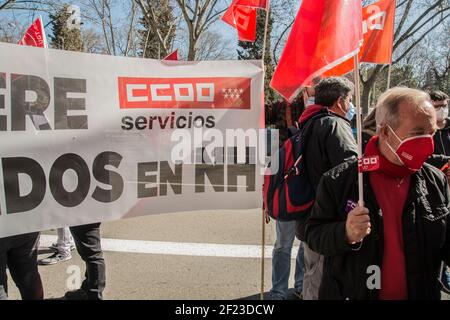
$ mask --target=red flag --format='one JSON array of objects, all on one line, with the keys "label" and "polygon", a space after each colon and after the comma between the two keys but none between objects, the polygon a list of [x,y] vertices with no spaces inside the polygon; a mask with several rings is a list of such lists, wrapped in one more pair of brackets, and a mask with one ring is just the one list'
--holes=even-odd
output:
[{"label": "red flag", "polygon": [[381,0],[365,8],[364,13],[363,32],[365,32],[364,41],[364,48],[361,60],[363,62],[368,62],[380,64],[390,64],[392,61],[392,55],[396,1],[394,0]]},{"label": "red flag", "polygon": [[235,0],[232,5],[240,5],[250,7],[258,8],[267,10],[268,5],[269,1],[267,0]]},{"label": "red flag", "polygon": [[[396,1],[394,0],[381,0],[373,4],[363,8],[363,26],[364,42],[359,55],[359,60],[363,62],[381,64],[390,64],[392,60],[393,39]],[[326,73],[327,76],[336,75],[342,75],[354,70],[353,58],[349,60],[337,66]]]},{"label": "red flag", "polygon": [[253,7],[243,6],[239,5],[235,5],[235,2],[240,0],[235,0],[228,9],[223,16],[222,20],[230,25],[235,28],[238,32],[238,37],[240,41],[245,41],[254,42],[256,39],[256,25],[257,9]]},{"label": "red flag", "polygon": [[47,43],[44,29],[41,17],[39,17],[39,18],[35,20],[31,26],[28,29],[18,44],[20,45],[33,46],[38,47],[47,48]]},{"label": "red flag", "polygon": [[280,60],[271,82],[271,87],[291,102],[298,93],[302,87],[309,85],[312,79],[357,54],[362,40],[362,9],[360,0],[303,0]]},{"label": "red flag", "polygon": [[162,60],[167,60],[178,61],[178,49],[176,50],[175,51],[171,53]]}]

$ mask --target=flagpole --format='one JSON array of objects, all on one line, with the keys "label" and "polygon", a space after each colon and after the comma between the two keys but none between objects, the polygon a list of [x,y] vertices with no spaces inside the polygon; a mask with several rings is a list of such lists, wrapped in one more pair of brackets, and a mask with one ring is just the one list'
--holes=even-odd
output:
[{"label": "flagpole", "polygon": [[[262,213],[262,228],[261,251],[261,285],[260,300],[264,300],[265,267],[265,237],[266,219],[264,207],[263,206]],[[269,16],[270,6],[270,0],[267,1],[266,15],[264,32],[263,43],[262,61],[263,71],[263,87],[262,89],[264,93],[265,86],[266,76],[265,58],[267,45],[268,31]],[[264,100],[262,105],[265,105]]]},{"label": "flagpole", "polygon": [[266,209],[262,208],[262,232],[261,261],[261,283],[260,300],[264,300],[264,295],[265,269],[265,227],[266,221],[265,214],[265,210]]},{"label": "flagpole", "polygon": [[42,29],[43,39],[44,48],[48,48],[48,43],[43,22],[41,15],[39,15],[39,19],[41,26]]},{"label": "flagpole", "polygon": [[[356,110],[357,122],[356,120],[357,126],[357,134],[358,156],[358,165],[363,153],[362,148],[362,120],[360,88],[359,64],[359,58],[357,53],[354,57],[354,70],[355,86]],[[364,206],[363,191],[363,173],[358,170],[358,189],[359,197],[358,206]]]},{"label": "flagpole", "polygon": [[388,67],[388,72],[387,85],[387,89],[390,89],[391,81],[392,64],[393,63],[390,63]]},{"label": "flagpole", "polygon": [[263,64],[264,65],[265,58],[267,45],[268,31],[269,16],[270,10],[270,0],[268,0],[267,4],[266,15],[265,23],[264,34],[262,58]]}]

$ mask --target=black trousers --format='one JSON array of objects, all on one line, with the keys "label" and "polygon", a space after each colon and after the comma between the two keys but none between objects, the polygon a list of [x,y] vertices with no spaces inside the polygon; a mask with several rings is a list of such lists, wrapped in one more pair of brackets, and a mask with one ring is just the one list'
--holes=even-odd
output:
[{"label": "black trousers", "polygon": [[106,272],[105,263],[101,246],[100,227],[100,223],[70,227],[71,232],[78,252],[82,259],[86,264],[85,280],[83,281],[81,289],[83,289],[87,294],[89,299],[98,300],[103,298],[103,292],[106,282]]},{"label": "black trousers", "polygon": [[39,237],[39,233],[26,234],[8,237],[4,238],[0,238],[0,300],[7,299],[8,292],[6,267],[8,267],[12,278],[19,290],[23,300],[39,300],[43,299],[43,288],[38,268],[37,261]]}]

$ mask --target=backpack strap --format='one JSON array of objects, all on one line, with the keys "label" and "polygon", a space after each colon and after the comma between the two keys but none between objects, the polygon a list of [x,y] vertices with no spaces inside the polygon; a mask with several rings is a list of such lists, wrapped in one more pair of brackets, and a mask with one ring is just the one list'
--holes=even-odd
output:
[{"label": "backpack strap", "polygon": [[284,178],[285,179],[292,175],[298,175],[299,171],[298,166],[301,161],[302,161],[305,148],[306,148],[306,143],[311,133],[311,128],[314,122],[319,119],[331,115],[331,112],[325,106],[320,112],[309,119],[304,123],[300,125],[298,130],[291,139],[300,140],[302,152],[291,167],[287,172]]}]

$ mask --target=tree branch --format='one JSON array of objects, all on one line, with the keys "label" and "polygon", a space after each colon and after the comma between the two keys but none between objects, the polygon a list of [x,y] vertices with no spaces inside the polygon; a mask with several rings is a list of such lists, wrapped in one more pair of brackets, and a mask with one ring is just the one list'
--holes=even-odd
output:
[{"label": "tree branch", "polygon": [[[398,63],[401,60],[419,43],[421,42],[424,37],[425,37],[439,25],[439,23],[437,23],[434,25],[429,29],[418,39],[410,46],[409,46],[407,50],[402,53],[401,56],[396,59],[393,63],[394,64]],[[450,14],[446,15],[448,16],[445,16],[443,20],[444,20],[450,16]]]},{"label": "tree branch", "polygon": [[405,39],[404,38],[410,34],[410,33],[416,26],[418,24],[433,10],[441,4],[441,0],[439,0],[421,14],[409,27],[400,37],[396,42],[394,46],[394,50],[399,45],[404,42]]},{"label": "tree branch", "polygon": [[[413,30],[405,37],[403,41],[405,41],[412,36],[422,29],[425,26],[437,16],[449,10],[450,10],[450,7],[449,7],[447,8],[446,8],[437,12],[432,16],[420,25],[420,26]],[[446,19],[441,19],[443,20],[439,20],[439,23],[445,20]]]},{"label": "tree branch", "polygon": [[133,27],[136,10],[135,3],[136,2],[132,1],[132,5],[131,12],[132,15],[129,29],[128,30],[126,47],[125,48],[125,56],[128,56],[128,53],[131,42],[131,40],[133,32]]},{"label": "tree branch", "polygon": [[[164,40],[159,29],[157,22],[157,18],[152,6],[149,2],[148,4],[149,8],[147,9],[146,5],[144,4],[143,0],[134,0],[139,6],[144,15],[144,17],[148,23],[150,27],[156,36],[161,47],[163,51],[163,54],[167,55],[168,53],[168,49],[165,44]],[[184,2],[184,0],[181,0],[182,1]]]},{"label": "tree branch", "polygon": [[400,23],[398,25],[394,35],[394,39],[397,39],[409,14],[410,10],[412,6],[413,1],[411,0],[406,0],[402,3],[404,3],[407,1],[408,1],[407,5],[401,19]]},{"label": "tree branch", "polygon": [[273,53],[274,61],[276,66],[278,64],[278,60],[276,56],[276,54],[277,48],[281,41],[284,36],[284,35],[292,26],[295,20],[296,19],[292,20],[290,24],[284,29],[278,38],[274,46]]},{"label": "tree branch", "polygon": [[12,3],[15,1],[13,0],[7,0],[6,2],[1,5],[0,6],[0,10],[4,9],[7,5]]}]

